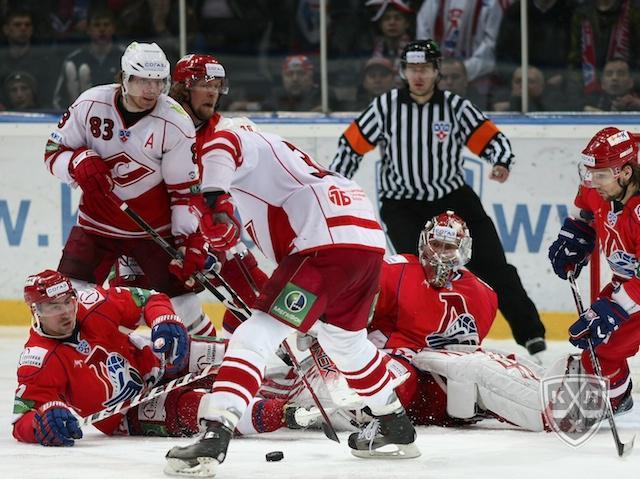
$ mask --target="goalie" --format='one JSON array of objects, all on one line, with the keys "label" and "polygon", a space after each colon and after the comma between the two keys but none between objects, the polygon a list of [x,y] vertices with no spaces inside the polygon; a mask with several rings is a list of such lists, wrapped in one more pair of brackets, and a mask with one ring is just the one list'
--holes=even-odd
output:
[{"label": "goalie", "polygon": [[[368,332],[369,339],[392,358],[387,365],[397,376],[406,378],[396,391],[412,422],[417,425],[463,425],[488,417],[494,417],[530,430],[539,431],[545,428],[538,392],[540,379],[544,371],[539,365],[514,355],[485,350],[479,345],[490,329],[497,311],[496,295],[491,288],[462,266],[469,261],[472,241],[466,223],[451,210],[429,219],[420,235],[418,255],[398,255],[385,258],[378,301]],[[333,405],[343,410],[349,402],[333,367],[327,366],[328,360],[313,344],[310,349],[328,385],[332,385]],[[300,411],[296,416],[309,422],[314,416]],[[305,407],[310,405],[302,399],[296,403]],[[564,374],[564,364],[560,364],[560,374]],[[357,398],[350,409],[356,409]]]}]

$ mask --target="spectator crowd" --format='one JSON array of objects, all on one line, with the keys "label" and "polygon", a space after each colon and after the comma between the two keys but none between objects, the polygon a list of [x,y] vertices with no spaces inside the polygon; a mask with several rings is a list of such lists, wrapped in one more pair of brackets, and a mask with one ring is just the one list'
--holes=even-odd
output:
[{"label": "spectator crowd", "polygon": [[[401,51],[411,40],[431,38],[439,44],[444,58],[438,86],[463,95],[485,111],[522,111],[521,25],[520,1],[508,0],[327,0],[328,80],[328,105],[330,111],[360,111],[373,97],[402,84],[399,65]],[[174,63],[179,57],[179,21],[178,2],[167,0],[0,0],[0,110],[59,112],[89,87],[115,81],[124,45],[133,40],[159,43]],[[227,67],[231,88],[219,107],[224,110],[265,111],[322,111],[320,84],[320,0],[187,0],[187,51],[213,52]],[[528,111],[638,111],[640,104],[636,86],[640,64],[640,0],[528,0]]]}]

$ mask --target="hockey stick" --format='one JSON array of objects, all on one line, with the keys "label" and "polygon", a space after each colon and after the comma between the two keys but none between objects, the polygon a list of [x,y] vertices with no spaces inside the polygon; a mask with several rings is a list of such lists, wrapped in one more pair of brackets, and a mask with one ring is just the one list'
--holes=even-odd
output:
[{"label": "hockey stick", "polygon": [[218,365],[214,370],[214,365],[210,364],[199,373],[189,373],[178,378],[174,379],[169,382],[153,388],[148,391],[139,394],[128,400],[123,401],[83,418],[79,419],[80,425],[85,426],[90,425],[103,420],[116,414],[123,413],[136,406],[163,395],[180,387],[198,380],[216,372]]},{"label": "hockey stick", "polygon": [[[614,418],[612,407],[607,395],[605,410],[616,446],[618,456],[622,457],[629,454],[633,448],[635,439],[635,434],[630,442],[625,443],[621,442]],[[585,311],[579,290],[575,280],[573,271],[569,271],[567,275],[571,288],[575,304],[579,315],[582,316]],[[599,360],[596,355],[594,347],[591,338],[587,337],[588,350],[591,363],[597,376],[603,378],[601,366]]]},{"label": "hockey stick", "polygon": [[[245,321],[251,314],[250,309],[218,273],[212,270],[211,273],[222,286],[231,296],[233,302],[231,302],[215,288],[203,272],[197,271],[193,274],[193,278],[197,281],[215,296],[220,301],[227,306],[240,321]],[[172,258],[178,260],[182,260],[182,255],[170,244],[150,225],[124,202],[118,198],[113,194],[108,194],[109,198],[130,218],[141,228],[150,235],[153,240]]]},{"label": "hockey stick", "polygon": [[[172,246],[154,229],[141,217],[124,202],[112,194],[108,195],[113,202],[139,226],[152,237],[153,240],[170,256],[175,259],[181,259],[180,253]],[[246,304],[224,279],[217,272],[213,271],[212,272],[218,282],[219,281],[222,287],[231,297],[236,304],[235,308],[230,306],[232,313],[242,322],[246,321],[251,314],[250,310]],[[299,362],[298,364],[297,373],[301,376],[319,410],[322,412],[326,422],[326,429],[323,427],[328,438],[339,442],[336,432],[328,417],[311,386],[299,369]],[[216,296],[223,304],[228,305],[228,301],[226,297],[219,292],[202,272],[196,271],[192,276],[202,285]],[[240,258],[236,254],[236,259],[243,274],[251,278],[250,274],[246,269]],[[295,366],[297,362],[285,340],[283,343]],[[239,306],[242,310],[235,309]],[[254,283],[251,287],[256,287]]]}]

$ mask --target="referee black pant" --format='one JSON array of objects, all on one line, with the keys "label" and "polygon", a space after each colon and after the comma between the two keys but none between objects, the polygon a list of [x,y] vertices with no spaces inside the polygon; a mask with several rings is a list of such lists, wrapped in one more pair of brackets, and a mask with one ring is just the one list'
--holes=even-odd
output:
[{"label": "referee black pant", "polygon": [[499,308],[510,326],[516,342],[523,346],[528,340],[538,337],[544,338],[545,330],[535,306],[524,289],[517,271],[515,267],[507,263],[503,247],[491,218],[486,214],[479,198],[469,186],[464,186],[440,199],[431,202],[412,200],[396,200],[382,199],[380,214],[386,226],[388,235],[397,253],[417,254],[419,236],[426,222],[433,217],[447,210],[452,210],[466,221],[472,238],[472,259],[466,266],[494,289],[497,295]]}]

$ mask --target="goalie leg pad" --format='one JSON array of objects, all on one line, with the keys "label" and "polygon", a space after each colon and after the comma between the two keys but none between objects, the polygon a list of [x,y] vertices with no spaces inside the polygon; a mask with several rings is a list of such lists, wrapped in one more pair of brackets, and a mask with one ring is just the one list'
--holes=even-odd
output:
[{"label": "goalie leg pad", "polygon": [[420,369],[446,377],[448,382],[453,380],[455,392],[462,393],[463,398],[456,398],[454,390],[447,393],[447,411],[454,414],[461,413],[463,419],[468,417],[474,395],[472,384],[476,389],[476,402],[479,408],[490,411],[509,422],[529,430],[538,431],[544,430],[541,404],[539,398],[539,370],[532,365],[519,359],[512,355],[478,349],[474,352],[464,352],[440,350],[424,350],[414,357],[413,364]]},{"label": "goalie leg pad", "polygon": [[221,365],[228,341],[219,338],[197,337],[192,339],[190,348],[189,367],[189,372],[199,372],[209,365],[216,367]]}]

